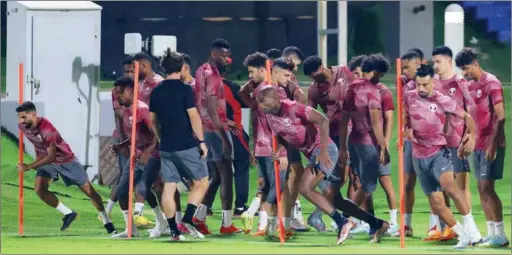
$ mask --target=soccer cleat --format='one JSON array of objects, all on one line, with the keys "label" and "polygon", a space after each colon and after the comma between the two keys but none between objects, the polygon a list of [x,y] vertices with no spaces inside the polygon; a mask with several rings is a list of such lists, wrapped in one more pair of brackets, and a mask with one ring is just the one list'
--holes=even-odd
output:
[{"label": "soccer cleat", "polygon": [[205,238],[203,234],[199,231],[196,224],[194,223],[183,221],[182,222],[183,224],[187,229],[190,235],[195,239],[203,239]]},{"label": "soccer cleat", "polygon": [[293,231],[300,232],[305,232],[309,231],[309,227],[304,224],[303,224],[301,220],[296,218],[292,218],[290,222],[290,227]]},{"label": "soccer cleat", "polygon": [[350,234],[356,235],[357,234],[369,233],[370,227],[367,222],[362,222],[359,224],[350,231]]},{"label": "soccer cleat", "polygon": [[[123,232],[116,234],[112,235],[111,238],[118,239],[127,238],[128,236],[127,230],[124,230]],[[135,227],[132,231],[132,237],[138,237],[139,235],[139,233]]]},{"label": "soccer cleat", "polygon": [[209,235],[213,233],[208,229],[208,227],[204,221],[200,221],[196,218],[194,216],[193,220],[193,224],[194,222],[195,227],[200,233],[204,235]]},{"label": "soccer cleat", "polygon": [[155,225],[155,223],[150,221],[146,218],[144,216],[136,215],[134,217],[134,222],[137,227],[140,227],[147,228]]},{"label": "soccer cleat", "polygon": [[[408,227],[409,226],[404,226],[405,232],[404,230],[405,234],[405,237],[411,237],[413,236],[413,232],[412,228]],[[400,230],[398,227],[398,231],[392,234],[391,236],[394,237],[400,237]]]},{"label": "soccer cleat", "polygon": [[319,232],[326,232],[326,226],[324,222],[321,217],[322,216],[316,216],[315,214],[311,214],[307,219],[307,223],[314,228]]},{"label": "soccer cleat", "polygon": [[494,236],[487,238],[487,240],[486,241],[479,244],[478,245],[479,247],[498,248],[503,247],[507,247],[510,243],[508,239],[505,237]]},{"label": "soccer cleat", "polygon": [[455,249],[463,249],[467,248],[470,244],[469,245],[469,241],[460,241],[452,248]]},{"label": "soccer cleat", "polygon": [[353,222],[347,219],[344,219],[344,224],[338,229],[337,240],[336,245],[339,245],[343,243],[348,237],[350,233],[350,231],[353,225]]},{"label": "soccer cleat", "polygon": [[177,226],[178,230],[182,233],[185,234],[189,234],[189,231],[188,230],[183,223],[179,223]]},{"label": "soccer cleat", "polygon": [[396,234],[397,232],[399,237],[400,235],[399,230],[400,232],[400,227],[396,224],[393,225],[390,225],[389,229],[385,232],[386,237],[387,236],[392,236]]},{"label": "soccer cleat", "polygon": [[171,242],[184,241],[187,239],[180,233],[172,233],[170,239]]},{"label": "soccer cleat", "polygon": [[251,232],[253,224],[253,221],[254,217],[251,217],[248,213],[247,211],[246,211],[241,214],[240,218],[242,222],[242,229],[245,234],[249,234]]},{"label": "soccer cleat", "polygon": [[266,235],[266,230],[264,227],[263,229],[259,229],[256,233],[251,236],[255,237],[261,237]]},{"label": "soccer cleat", "polygon": [[422,241],[429,242],[435,241],[439,241],[442,238],[443,234],[441,231],[437,230],[437,227],[435,226],[428,231],[427,236],[428,237],[423,238]]},{"label": "soccer cleat", "polygon": [[66,215],[62,218],[63,223],[60,229],[61,231],[65,231],[77,217],[79,215],[75,212],[72,212]]},{"label": "soccer cleat", "polygon": [[442,238],[441,236],[440,241],[448,241],[453,239],[457,237],[457,235],[450,227],[446,227],[444,231],[443,230]]},{"label": "soccer cleat", "polygon": [[108,234],[117,234],[117,231],[113,223],[110,222],[104,225],[104,226],[107,231]]},{"label": "soccer cleat", "polygon": [[372,241],[371,239],[370,243],[378,243],[380,242],[382,237],[389,227],[389,223],[385,221],[384,220],[383,224],[380,229],[376,230],[374,234],[373,233]]},{"label": "soccer cleat", "polygon": [[235,233],[240,233],[243,231],[239,229],[232,224],[231,226],[227,227],[225,227],[221,226],[220,230],[220,234],[226,235],[237,234]]},{"label": "soccer cleat", "polygon": [[235,208],[233,213],[233,217],[237,217],[235,218],[241,217],[243,213],[247,211],[248,207],[247,209],[247,206],[242,206],[244,207],[236,208]]},{"label": "soccer cleat", "polygon": [[155,226],[151,231],[149,237],[150,239],[154,238],[158,238],[162,236],[162,235],[166,230],[167,226],[163,225],[164,226]]}]

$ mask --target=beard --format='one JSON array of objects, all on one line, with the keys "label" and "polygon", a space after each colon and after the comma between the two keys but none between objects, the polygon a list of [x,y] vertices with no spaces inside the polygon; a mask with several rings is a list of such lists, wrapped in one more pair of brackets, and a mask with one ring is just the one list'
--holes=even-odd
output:
[{"label": "beard", "polygon": [[428,93],[424,92],[418,92],[418,94],[421,98],[425,98],[424,99],[428,97]]},{"label": "beard", "polygon": [[28,123],[24,123],[22,124],[26,127],[24,128],[30,129],[31,128],[33,123],[31,122],[26,122]]}]

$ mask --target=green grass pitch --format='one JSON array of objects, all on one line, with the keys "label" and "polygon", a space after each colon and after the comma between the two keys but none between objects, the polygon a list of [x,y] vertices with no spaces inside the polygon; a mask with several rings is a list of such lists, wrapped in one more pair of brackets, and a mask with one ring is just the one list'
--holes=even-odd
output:
[{"label": "green grass pitch", "polygon": [[[15,166],[17,162],[17,144],[2,136],[1,195],[1,253],[38,253],[42,254],[103,253],[135,253],[139,254],[198,253],[287,253],[291,254],[306,253],[345,253],[349,254],[360,253],[451,253],[510,254],[510,248],[497,249],[470,248],[463,251],[452,251],[453,243],[422,243],[421,238],[425,236],[428,226],[429,206],[418,184],[415,190],[417,194],[413,217],[413,227],[415,231],[415,237],[406,239],[406,248],[401,250],[398,239],[385,236],[380,244],[369,244],[368,235],[358,235],[339,246],[335,246],[335,233],[320,234],[312,230],[306,233],[299,233],[285,245],[269,242],[262,238],[254,238],[241,235],[228,237],[217,235],[220,224],[220,197],[214,205],[214,215],[207,222],[215,234],[207,237],[204,241],[189,241],[181,243],[169,243],[166,238],[148,240],[145,232],[142,238],[131,240],[110,240],[97,218],[97,213],[91,204],[79,190],[73,187],[67,189],[59,182],[51,186],[51,190],[58,193],[59,198],[68,206],[79,213],[79,219],[65,232],[59,232],[62,215],[54,209],[43,204],[32,190],[35,172],[25,173],[25,238],[17,237],[18,217],[18,176]],[[498,192],[503,202],[506,228],[510,229],[512,225],[510,216],[511,200],[510,178],[511,160],[507,156],[504,179],[497,184]],[[473,213],[482,235],[486,234],[485,220],[480,204],[475,181],[472,175],[471,189],[473,196]],[[384,192],[379,188],[374,196],[377,216],[387,220],[389,216]],[[391,147],[393,179],[398,198],[398,181],[396,151]],[[510,87],[506,86],[505,91],[507,102],[507,121],[506,130],[511,130]],[[113,220],[119,230],[125,225],[119,208],[113,210]],[[251,173],[251,196],[255,193],[257,173],[253,167]],[[312,211],[313,207],[303,199],[303,211],[306,218]],[[104,187],[97,187],[104,200],[108,198],[109,190]],[[152,219],[150,208],[146,206],[145,215]],[[512,138],[508,137],[507,145],[510,151]],[[324,220],[328,224],[332,221],[324,216]],[[235,219],[234,223],[240,226],[239,221]],[[460,215],[456,214],[457,219],[461,219]],[[346,195],[346,187],[342,190]],[[393,136],[396,138],[396,128]],[[27,155],[27,161],[32,160]]]}]

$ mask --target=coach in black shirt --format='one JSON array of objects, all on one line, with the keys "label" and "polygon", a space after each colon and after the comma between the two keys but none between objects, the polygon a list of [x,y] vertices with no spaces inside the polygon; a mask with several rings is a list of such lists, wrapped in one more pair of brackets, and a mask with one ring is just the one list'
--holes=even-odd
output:
[{"label": "coach in black shirt", "polygon": [[161,171],[164,187],[161,204],[168,221],[171,232],[171,238],[175,240],[184,240],[183,236],[178,229],[175,218],[176,204],[174,197],[178,183],[185,179],[189,181],[191,185],[188,204],[182,222],[194,238],[205,238],[195,227],[192,221],[193,216],[204,195],[208,186],[208,172],[205,159],[207,152],[207,148],[205,144],[201,118],[195,106],[192,87],[181,82],[180,78],[184,61],[181,54],[173,52],[168,49],[162,60],[161,65],[166,75],[166,79],[152,91],[150,99],[150,108],[153,130],[160,143]]}]

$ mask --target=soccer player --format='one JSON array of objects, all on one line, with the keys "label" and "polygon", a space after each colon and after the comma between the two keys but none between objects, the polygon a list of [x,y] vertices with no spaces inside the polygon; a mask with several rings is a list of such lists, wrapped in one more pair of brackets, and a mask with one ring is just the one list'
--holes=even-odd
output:
[{"label": "soccer player", "polygon": [[[348,219],[342,217],[330,201],[324,196],[315,190],[319,182],[324,179],[336,181],[340,181],[338,173],[333,171],[338,158],[338,151],[336,146],[329,137],[329,120],[311,107],[286,99],[281,99],[277,90],[274,86],[265,86],[258,95],[258,103],[266,115],[268,124],[277,136],[280,143],[284,145],[290,144],[299,149],[310,160],[301,180],[299,191],[302,196],[329,215],[338,225],[337,245],[345,241],[352,225]],[[378,229],[372,238],[372,242],[379,242],[382,235],[388,227],[388,223],[374,217],[359,208],[353,203],[342,198],[339,190],[331,190],[338,195],[334,202],[337,208],[343,210],[350,215],[367,220],[374,228]],[[275,222],[269,222],[267,234],[271,235],[276,226]],[[279,156],[281,160],[286,160],[285,155],[274,155]]]},{"label": "soccer player", "polygon": [[[461,76],[455,73],[452,67],[453,54],[450,48],[446,46],[439,46],[433,49],[432,55],[433,67],[435,72],[438,76],[434,86],[436,90],[451,98],[462,108],[470,113],[469,107],[473,107],[473,101],[469,95],[468,82]],[[469,163],[465,157],[461,159],[457,154],[457,150],[461,142],[462,137],[465,128],[463,120],[459,118],[447,118],[447,128],[446,132],[447,146],[451,153],[455,176],[455,179],[460,188],[465,194],[468,204],[471,210],[471,193],[469,187],[469,174],[470,170]],[[456,238],[456,233],[448,227],[444,229],[443,234],[440,240],[445,241]]]},{"label": "soccer player", "polygon": [[282,55],[282,54],[281,50],[274,48],[267,50],[266,53],[265,53],[271,62],[272,64],[274,60],[281,57]]},{"label": "soccer player", "polygon": [[[276,182],[274,172],[273,157],[274,152],[272,146],[272,133],[267,123],[266,117],[257,103],[257,97],[263,87],[266,85],[264,81],[267,74],[266,67],[267,55],[257,52],[247,56],[243,64],[248,68],[250,81],[240,89],[239,95],[244,102],[251,107],[252,111],[251,115],[252,119],[253,130],[254,148],[253,152],[258,165],[259,172],[258,173],[259,177],[263,179],[262,185],[256,197],[252,202],[247,211],[242,214],[241,218],[244,232],[251,233],[253,218],[256,212],[262,204],[263,209],[259,213],[260,223],[259,221],[258,232],[253,236],[262,236],[266,234],[267,222],[275,223],[277,212],[275,207],[277,201]],[[291,77],[281,77],[283,66],[288,67],[287,62],[283,62],[281,58],[280,61],[274,63],[271,76],[275,82],[284,84],[290,81]],[[283,188],[286,180],[288,162],[287,158],[280,161],[280,184]],[[288,230],[290,223],[291,209],[283,212],[285,217],[284,224]],[[279,86],[277,89],[280,93],[281,98],[286,98],[286,94],[283,88]],[[280,150],[281,153],[285,153],[285,150]],[[283,190],[287,192],[288,188]],[[249,94],[252,93],[252,98]]]},{"label": "soccer player", "polygon": [[[455,182],[450,152],[447,146],[444,129],[447,114],[452,118],[460,118],[464,120],[466,127],[462,142],[457,151],[459,157],[466,155],[473,150],[475,143],[475,124],[470,115],[451,98],[434,89],[434,71],[431,65],[422,64],[417,71],[415,78],[417,89],[406,92],[404,101],[405,109],[405,129],[404,136],[411,138],[413,146],[413,164],[423,190],[427,196],[433,212],[438,215],[443,222],[454,230],[459,237],[459,243],[453,248],[460,249],[481,242],[481,237],[464,194]],[[441,188],[453,200],[463,219],[463,225],[456,221],[451,211],[444,203],[444,198]]]},{"label": "soccer player", "polygon": [[[203,122],[205,140],[209,148],[207,157],[208,167],[211,172],[220,175],[221,183],[222,225],[220,231],[221,234],[230,234],[242,232],[232,224],[233,182],[233,173],[232,169],[233,151],[233,144],[231,135],[229,132],[227,115],[226,114],[226,101],[221,74],[228,64],[230,57],[230,44],[224,39],[216,39],[212,42],[211,49],[211,54],[208,62],[199,67],[196,73],[196,96],[197,106]],[[203,202],[199,207],[194,220],[202,234],[206,234],[210,233],[205,223],[207,206]]]},{"label": "soccer player", "polygon": [[477,123],[478,134],[475,149],[473,157],[475,169],[475,175],[478,181],[478,188],[481,202],[487,222],[487,236],[484,241],[483,246],[497,246],[505,247],[510,244],[506,236],[503,218],[503,208],[502,203],[495,189],[496,180],[501,180],[503,176],[505,152],[505,135],[504,131],[505,121],[504,99],[502,86],[500,81],[492,74],[484,71],[479,64],[477,52],[469,48],[464,48],[455,58],[456,65],[461,69],[464,76],[469,82],[469,92],[475,104],[472,114]]},{"label": "soccer player", "polygon": [[193,216],[203,198],[208,186],[208,172],[205,160],[208,150],[204,138],[201,119],[194,102],[194,95],[191,87],[180,81],[180,77],[187,68],[183,68],[184,59],[181,54],[173,52],[168,49],[161,64],[167,75],[165,80],[154,91],[151,95],[150,108],[153,131],[160,143],[160,152],[162,168],[161,172],[164,182],[164,188],[161,201],[171,234],[171,240],[178,241],[185,240],[176,222],[176,206],[175,195],[178,183],[186,180],[190,185],[190,192],[188,196],[188,202],[182,222],[192,237],[201,239],[205,237],[200,233],[193,222]]},{"label": "soccer player", "polygon": [[[156,224],[154,231],[151,232],[150,238],[159,237],[165,229],[166,225],[162,212],[158,204],[157,197],[151,192],[151,187],[158,175],[160,167],[160,162],[157,148],[158,142],[156,138],[151,131],[152,126],[149,117],[149,110],[147,105],[141,101],[135,102],[133,98],[134,80],[130,77],[123,77],[116,80],[115,85],[119,87],[119,95],[118,100],[120,105],[124,107],[122,119],[123,121],[123,130],[127,130],[126,135],[129,140],[135,139],[135,157],[137,162],[134,167],[134,183],[139,193],[142,194],[152,209],[155,216]],[[118,199],[120,207],[123,212],[126,224],[128,221],[128,215],[130,176],[130,165],[128,162],[124,167],[118,189]],[[123,232],[113,236],[113,238],[124,238],[128,236],[127,229]],[[132,105],[137,103],[137,119],[133,119]],[[133,226],[132,232],[132,236],[139,236],[136,226]],[[131,130],[133,125],[136,125],[136,137],[132,137]]]},{"label": "soccer player", "polygon": [[[347,66],[338,66],[326,68],[322,65],[322,60],[317,56],[309,56],[304,62],[303,66],[304,74],[311,78],[313,82],[308,90],[308,105],[316,110],[319,105],[329,120],[329,127],[330,137],[336,145],[339,144],[339,130],[341,118],[341,106],[343,102],[344,92],[349,84],[353,81],[354,77]],[[326,231],[325,223],[322,220],[323,211],[317,207],[314,212],[307,219],[308,224],[320,232]],[[339,162],[336,162],[336,167],[334,171],[340,171],[340,177],[343,179],[338,186],[341,187],[346,178],[345,169],[341,169]],[[327,193],[330,183],[326,180],[322,180],[319,185],[320,189],[323,193]],[[350,62],[359,66],[363,58],[357,57]]]},{"label": "soccer player", "polygon": [[63,222],[60,231],[65,231],[72,223],[77,218],[78,214],[60,202],[53,192],[48,189],[52,181],[61,178],[66,186],[74,185],[78,186],[85,195],[90,198],[93,205],[99,213],[105,228],[108,234],[118,233],[115,228],[104,209],[102,198],[95,190],[89,181],[86,173],[82,165],[76,158],[70,147],[62,137],[58,131],[47,118],[38,116],[35,105],[32,102],[28,101],[15,108],[18,115],[19,128],[27,138],[34,146],[36,153],[36,160],[28,164],[23,163],[17,165],[18,171],[26,172],[33,169],[37,171],[35,180],[34,189],[39,198],[48,205],[56,209],[64,215]]}]

